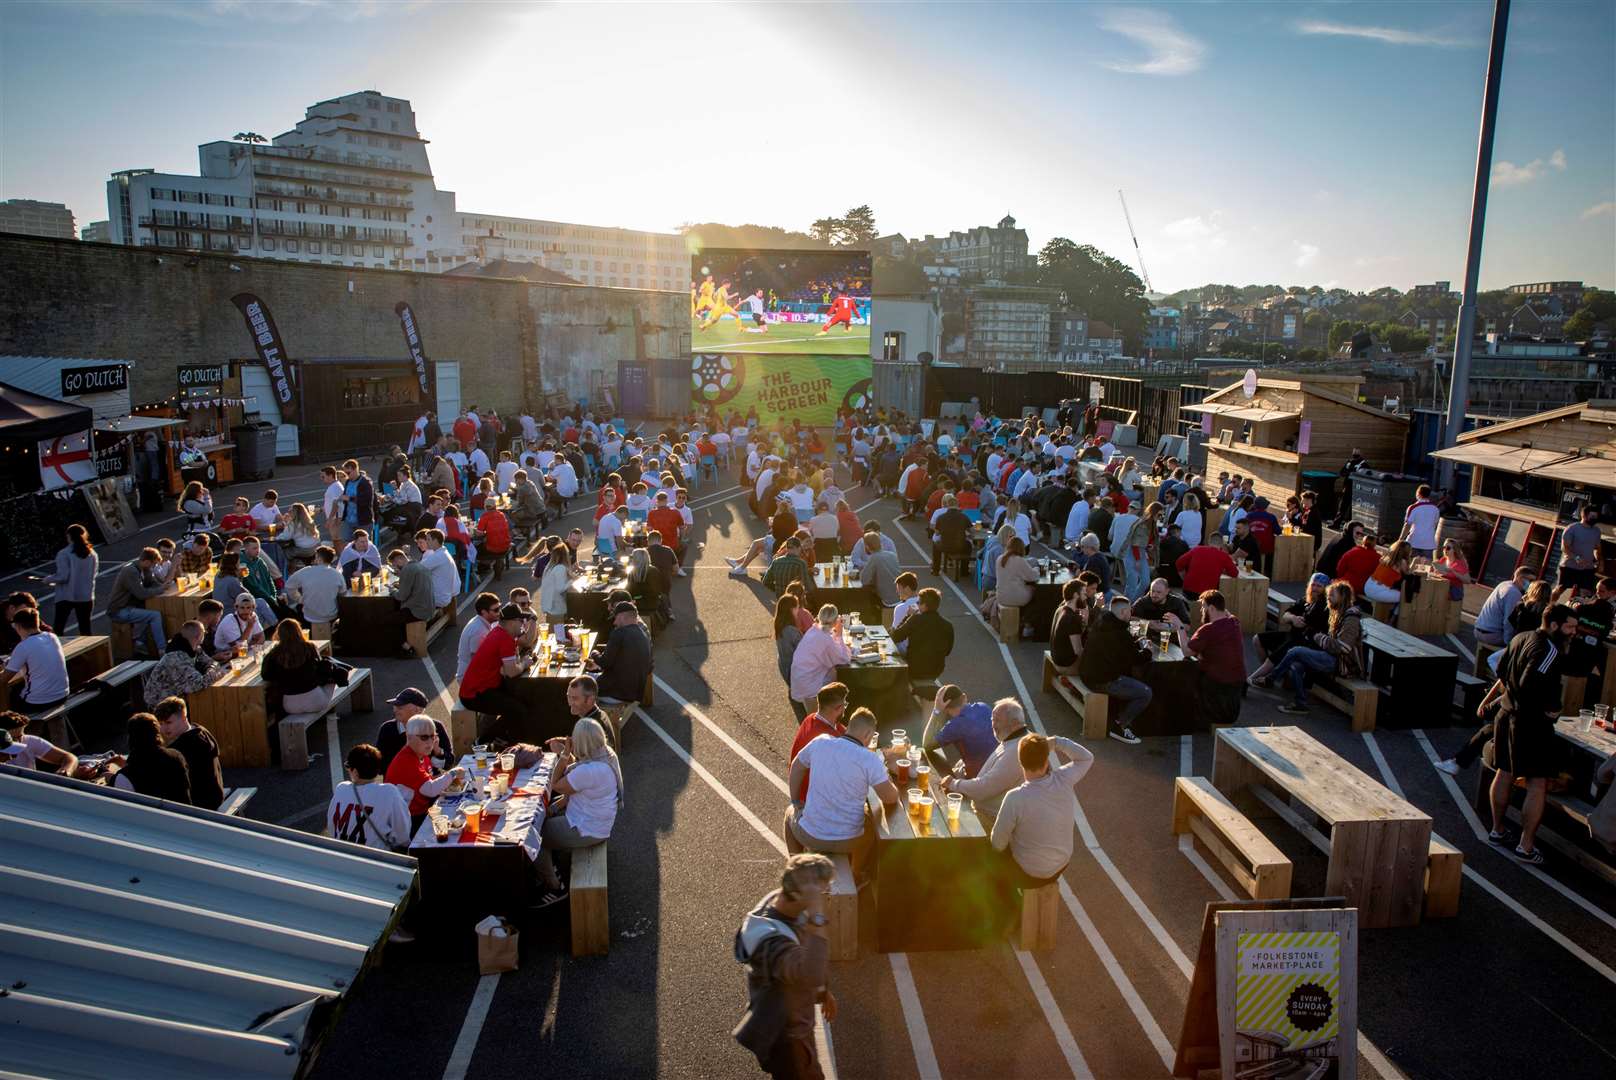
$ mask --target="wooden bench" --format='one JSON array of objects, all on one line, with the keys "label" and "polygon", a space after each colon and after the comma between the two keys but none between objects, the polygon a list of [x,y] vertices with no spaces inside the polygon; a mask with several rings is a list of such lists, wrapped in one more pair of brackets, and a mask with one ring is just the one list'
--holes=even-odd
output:
[{"label": "wooden bench", "polygon": [[452,710],[448,729],[452,745],[457,751],[464,752],[481,741],[480,732],[485,716],[491,725],[494,717],[461,708]]},{"label": "wooden bench", "polygon": [[1020,627],[1020,607],[1008,606],[1001,605],[998,610],[1000,640],[1007,644],[1014,644],[1019,642],[1021,638]]},{"label": "wooden bench", "polygon": [[216,812],[229,816],[240,816],[246,805],[256,795],[257,787],[239,787],[231,789],[225,789],[223,801]]},{"label": "wooden bench", "polygon": [[569,902],[571,925],[571,949],[574,956],[607,955],[610,938],[608,895],[608,844],[601,843],[572,851],[569,890]]},{"label": "wooden bench", "polygon": [[322,622],[315,621],[308,625],[308,633],[311,638],[335,640],[336,621]]},{"label": "wooden bench", "polygon": [[1292,607],[1296,603],[1295,599],[1280,591],[1271,587],[1268,594],[1268,615],[1275,617]]},{"label": "wooden bench", "polygon": [[1046,951],[1054,948],[1056,942],[1059,910],[1061,904],[1059,892],[1060,884],[1056,882],[1039,888],[1023,890],[1019,932],[1019,947],[1026,951]]},{"label": "wooden bench", "polygon": [[615,705],[599,704],[602,712],[607,718],[610,726],[607,734],[611,737],[614,747],[620,747],[621,735],[627,720],[632,714],[636,705],[649,708],[654,702],[654,672],[647,675],[641,698],[638,702],[623,702]]},{"label": "wooden bench", "polygon": [[70,715],[74,710],[98,700],[101,688],[92,686],[69,697],[53,708],[30,718],[30,724],[38,723],[44,727],[47,733],[46,738],[60,749],[73,750],[81,747],[81,743],[71,723]]},{"label": "wooden bench", "polygon": [[1379,687],[1366,680],[1336,676],[1332,678],[1315,680],[1310,687],[1311,695],[1342,711],[1351,718],[1351,731],[1356,732],[1375,731],[1380,691]]},{"label": "wooden bench", "polygon": [[157,661],[145,660],[126,660],[90,680],[90,685],[98,685],[105,689],[115,691],[123,689],[131,703],[142,709],[147,704],[144,700],[142,681],[147,672],[156,666]]},{"label": "wooden bench", "polygon": [[280,720],[278,726],[281,754],[280,766],[284,770],[299,770],[308,768],[310,760],[307,738],[308,728],[325,717],[328,723],[335,723],[335,712],[342,703],[352,698],[351,711],[371,712],[374,708],[374,695],[370,668],[356,668],[350,674],[347,685],[336,688],[329,704],[319,712],[290,714]]},{"label": "wooden bench", "polygon": [[830,960],[856,960],[858,953],[858,891],[849,857],[845,854],[835,854],[830,857],[835,867],[835,878],[831,886],[826,911],[829,920],[828,937]]},{"label": "wooden bench", "polygon": [[1475,662],[1473,668],[1474,674],[1490,681],[1493,673],[1486,660],[1494,653],[1500,651],[1500,647],[1496,647],[1485,643],[1478,639],[1476,643]]},{"label": "wooden bench", "polygon": [[431,644],[445,629],[459,624],[455,603],[451,599],[430,622],[412,621],[405,625],[406,642],[418,658],[426,658]]},{"label": "wooden bench", "polygon": [[1461,719],[1473,721],[1481,702],[1494,680],[1480,678],[1465,672],[1456,672],[1454,704],[1460,715]]},{"label": "wooden bench", "polygon": [[1082,719],[1082,736],[1087,739],[1104,739],[1107,734],[1109,707],[1109,696],[1089,689],[1076,674],[1063,676],[1056,669],[1050,651],[1043,652],[1042,689],[1046,692],[1056,692]]},{"label": "wooden bench", "polygon": [[1463,867],[1463,856],[1460,850],[1433,832],[1430,839],[1426,869],[1424,917],[1429,918],[1457,917]]},{"label": "wooden bench", "polygon": [[1259,900],[1289,898],[1293,864],[1241,811],[1206,778],[1180,776],[1175,779],[1171,828],[1175,835],[1193,834],[1212,852],[1251,898]]}]

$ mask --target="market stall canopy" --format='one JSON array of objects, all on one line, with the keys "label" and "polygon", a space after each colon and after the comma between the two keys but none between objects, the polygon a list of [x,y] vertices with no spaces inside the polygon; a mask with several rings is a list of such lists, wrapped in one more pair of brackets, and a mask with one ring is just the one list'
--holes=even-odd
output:
[{"label": "market stall canopy", "polygon": [[45,397],[8,384],[0,383],[0,440],[23,442],[31,442],[89,431],[92,423],[92,409]]},{"label": "market stall canopy", "polygon": [[288,1080],[305,1072],[350,988],[370,962],[414,890],[415,861],[404,856],[4,764],[0,767],[0,965],[8,991],[0,995],[0,1072],[27,1076],[148,1078],[166,1080]]},{"label": "market stall canopy", "polygon": [[[1577,461],[1576,455],[1553,449],[1539,449],[1495,443],[1472,442],[1434,451],[1432,456],[1488,469],[1517,474],[1541,474],[1548,468]],[[1616,463],[1605,461],[1603,466],[1608,470],[1616,470]]]}]

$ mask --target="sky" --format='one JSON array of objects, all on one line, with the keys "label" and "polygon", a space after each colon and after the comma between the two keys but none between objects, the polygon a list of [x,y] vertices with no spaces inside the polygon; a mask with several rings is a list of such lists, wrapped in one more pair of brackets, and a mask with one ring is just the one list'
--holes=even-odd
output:
[{"label": "sky", "polygon": [[[1090,244],[1138,266],[1117,193],[1124,190],[1152,286],[1161,293],[1212,282],[1370,288],[1462,279],[1492,6],[1489,2],[799,5],[581,4],[196,0],[0,3],[0,195],[68,203],[81,225],[106,217],[105,179],[131,166],[195,174],[196,145],[249,129],[271,136],[290,129],[313,102],[366,88],[411,100],[440,187],[457,191],[460,210],[667,231],[692,220],[799,227],[867,202],[882,230],[915,237],[993,223],[1012,213],[1037,247],[1055,235]],[[1515,0],[1509,25],[1480,285],[1564,279],[1616,286],[1616,8],[1607,0]]]}]

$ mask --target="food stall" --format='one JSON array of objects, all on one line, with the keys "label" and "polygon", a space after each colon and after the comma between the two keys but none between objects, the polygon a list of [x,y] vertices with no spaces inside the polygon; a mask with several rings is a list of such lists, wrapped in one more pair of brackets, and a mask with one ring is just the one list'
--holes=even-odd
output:
[{"label": "food stall", "polygon": [[159,438],[163,491],[176,497],[187,483],[195,479],[210,487],[231,482],[235,477],[233,428],[241,424],[248,400],[241,395],[240,376],[229,376],[224,365],[180,365],[177,369],[175,395],[164,400],[136,406],[134,420],[167,421],[166,433]]}]

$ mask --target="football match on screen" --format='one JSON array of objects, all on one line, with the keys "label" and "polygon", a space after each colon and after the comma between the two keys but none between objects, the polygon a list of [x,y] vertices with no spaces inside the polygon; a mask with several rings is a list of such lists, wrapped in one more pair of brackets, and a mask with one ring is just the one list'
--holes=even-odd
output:
[{"label": "football match on screen", "polygon": [[868,251],[762,251],[708,249],[692,255],[691,307],[693,352],[799,353],[821,355],[869,355],[872,294],[871,256]]}]

